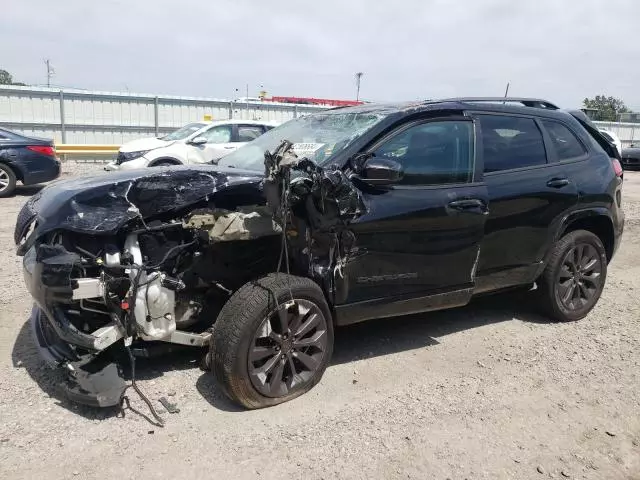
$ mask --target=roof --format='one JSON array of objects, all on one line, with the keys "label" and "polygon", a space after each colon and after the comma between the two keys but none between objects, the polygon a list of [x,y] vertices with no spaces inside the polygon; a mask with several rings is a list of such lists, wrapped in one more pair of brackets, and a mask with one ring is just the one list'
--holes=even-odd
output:
[{"label": "roof", "polygon": [[269,120],[256,120],[234,119],[225,119],[223,120],[205,121],[207,120],[192,122],[193,123],[199,123],[207,126],[214,125],[244,124],[245,125],[269,125],[276,126],[280,124],[280,122]]},{"label": "roof", "polygon": [[554,104],[545,100],[532,98],[496,97],[462,97],[445,99],[408,102],[372,104],[367,104],[350,107],[340,107],[319,112],[319,114],[360,113],[383,114],[403,113],[407,114],[425,111],[433,111],[448,110],[452,111],[473,110],[491,111],[509,113],[531,113],[531,109],[535,109],[536,113],[544,113],[554,117],[554,112],[561,115],[565,114]]}]

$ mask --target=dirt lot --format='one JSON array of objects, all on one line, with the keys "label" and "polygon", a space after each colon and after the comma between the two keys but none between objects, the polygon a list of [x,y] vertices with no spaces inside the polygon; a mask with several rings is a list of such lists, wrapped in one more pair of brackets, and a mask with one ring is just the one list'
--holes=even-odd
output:
[{"label": "dirt lot", "polygon": [[[160,363],[145,363],[140,367],[141,387],[154,400],[167,395],[179,404],[180,414],[162,413],[167,422],[165,429],[154,427],[132,412],[119,419],[115,413],[74,406],[57,396],[56,377],[43,367],[32,344],[26,323],[31,303],[22,282],[20,261],[14,254],[12,235],[17,210],[36,189],[22,188],[14,198],[1,199],[0,238],[0,479],[30,478],[304,478],[525,479],[534,478],[640,479],[640,299],[637,294],[640,282],[640,173],[626,173],[625,192],[627,226],[622,246],[610,268],[606,289],[596,309],[583,321],[572,324],[549,323],[515,296],[485,299],[459,310],[361,324],[338,330],[334,359],[320,384],[308,394],[283,406],[257,411],[241,411],[223,397],[208,374],[198,369],[195,356],[176,356]],[[65,165],[66,174],[81,174],[97,167]],[[145,405],[131,393],[132,406],[146,413]]]}]

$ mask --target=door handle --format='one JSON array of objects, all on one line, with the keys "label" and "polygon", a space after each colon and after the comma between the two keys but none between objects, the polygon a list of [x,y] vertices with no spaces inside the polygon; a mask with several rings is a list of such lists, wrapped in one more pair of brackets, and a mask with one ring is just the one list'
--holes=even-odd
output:
[{"label": "door handle", "polygon": [[486,205],[484,201],[480,199],[463,199],[457,200],[448,203],[448,207],[458,211],[462,211],[481,210],[477,213],[486,213],[487,211]]},{"label": "door handle", "polygon": [[226,149],[235,149],[235,147],[231,146],[226,146],[222,148]]},{"label": "door handle", "polygon": [[552,179],[547,182],[547,186],[553,188],[561,188],[567,186],[570,182],[568,178],[564,177],[559,177],[561,178],[554,178]]}]

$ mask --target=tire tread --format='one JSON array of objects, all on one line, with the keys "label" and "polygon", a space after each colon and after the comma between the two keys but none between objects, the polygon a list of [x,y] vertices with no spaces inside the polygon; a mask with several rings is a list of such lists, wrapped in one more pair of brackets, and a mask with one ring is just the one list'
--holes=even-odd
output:
[{"label": "tire tread", "polygon": [[560,238],[554,245],[546,266],[542,274],[538,280],[540,307],[544,314],[557,321],[565,322],[576,321],[582,319],[589,313],[590,309],[584,312],[572,315],[562,310],[555,297],[555,284],[557,271],[568,249],[572,247],[579,240],[587,241],[593,245],[601,256],[602,266],[602,278],[601,289],[598,293],[598,298],[592,307],[597,303],[606,279],[607,267],[605,249],[599,237],[590,231],[584,230],[575,230]]},{"label": "tire tread", "polygon": [[[333,331],[330,311],[320,287],[310,279],[286,274],[270,274],[262,278],[247,283],[235,292],[222,308],[214,325],[210,351],[212,371],[218,383],[227,397],[249,409],[254,409],[278,404],[296,397],[311,389],[320,379],[330,359],[332,346]],[[316,376],[307,386],[286,396],[275,398],[265,397],[255,390],[247,376],[238,371],[246,360],[243,353],[242,342],[253,335],[253,330],[263,318],[262,313],[276,306],[276,302],[289,295],[289,287],[293,291],[296,298],[310,298],[319,306],[325,315],[330,336],[330,342],[323,366],[320,367]]]}]

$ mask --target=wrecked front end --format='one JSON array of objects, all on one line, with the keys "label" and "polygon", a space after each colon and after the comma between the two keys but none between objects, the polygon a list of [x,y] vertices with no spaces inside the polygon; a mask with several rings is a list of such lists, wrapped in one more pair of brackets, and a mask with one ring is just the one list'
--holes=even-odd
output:
[{"label": "wrecked front end", "polygon": [[[279,247],[279,228],[265,209],[261,188],[262,176],[253,172],[229,171],[205,167],[197,169],[182,168],[112,175],[56,183],[33,197],[20,212],[15,231],[18,253],[22,256],[25,282],[35,304],[31,320],[37,346],[48,364],[64,368],[69,379],[64,389],[73,400],[96,406],[117,405],[125,386],[122,365],[127,365],[125,346],[138,356],[148,356],[171,345],[206,346],[216,311],[232,291],[253,276],[274,269],[273,251]],[[245,247],[248,240],[254,242],[250,251]]]},{"label": "wrecked front end", "polygon": [[35,341],[47,363],[65,371],[67,380],[63,387],[70,400],[99,407],[118,406],[128,385],[124,372],[134,358],[166,352],[177,346],[208,347],[217,314],[230,296],[245,283],[282,269],[315,279],[323,288],[331,304],[346,295],[342,269],[355,243],[347,224],[365,211],[362,199],[342,170],[325,171],[306,159],[296,157],[287,141],[273,153],[265,153],[266,177],[259,172],[205,167],[123,172],[53,184],[32,198],[21,210],[14,232],[19,254],[23,256],[25,282],[35,302],[31,320]]}]

